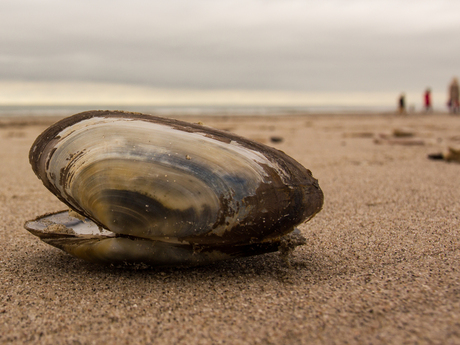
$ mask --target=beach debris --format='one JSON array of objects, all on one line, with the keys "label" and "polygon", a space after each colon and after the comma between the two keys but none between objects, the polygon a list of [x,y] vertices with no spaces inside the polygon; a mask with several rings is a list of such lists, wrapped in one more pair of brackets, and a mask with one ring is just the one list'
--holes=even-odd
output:
[{"label": "beach debris", "polygon": [[344,133],[343,136],[345,138],[372,138],[374,137],[374,133],[372,132],[351,132],[347,133]]},{"label": "beach debris", "polygon": [[393,131],[393,136],[397,138],[404,138],[413,137],[415,136],[415,132],[411,129],[407,128],[395,128]]},{"label": "beach debris", "polygon": [[[30,150],[29,159],[35,173],[47,188],[76,213],[65,211],[44,215],[25,223],[25,228],[45,242],[80,258],[93,262],[117,264],[145,264],[155,266],[193,266],[236,257],[255,255],[281,250],[285,254],[298,245],[305,244],[300,232],[295,232],[295,242],[290,235],[297,225],[310,219],[322,209],[323,193],[310,171],[281,151],[230,133],[191,123],[136,113],[116,111],[88,111],[61,120],[44,131],[36,140]],[[44,231],[51,224],[71,229],[74,234]]]},{"label": "beach debris", "polygon": [[382,144],[397,145],[412,146],[423,145],[427,144],[426,140],[414,137],[416,136],[416,132],[409,128],[394,128],[391,134],[385,133],[379,133],[374,140],[374,144]]},{"label": "beach debris", "polygon": [[283,142],[284,138],[279,136],[272,136],[271,138],[270,136],[270,141],[274,143],[279,143]]},{"label": "beach debris", "polygon": [[410,146],[419,145],[424,145],[426,144],[425,140],[417,138],[414,138],[410,136],[402,137],[401,136],[395,137],[397,136],[381,133],[374,139],[374,144],[379,144],[400,145]]},{"label": "beach debris", "polygon": [[448,162],[453,162],[460,163],[460,147],[448,147],[446,151],[445,152],[430,154],[428,156],[429,159],[438,160],[444,160]]}]

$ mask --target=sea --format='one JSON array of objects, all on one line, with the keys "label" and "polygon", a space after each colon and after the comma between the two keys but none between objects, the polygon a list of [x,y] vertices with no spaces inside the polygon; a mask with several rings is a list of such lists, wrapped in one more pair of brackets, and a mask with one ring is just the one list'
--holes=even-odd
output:
[{"label": "sea", "polygon": [[[67,116],[84,111],[93,110],[121,110],[168,116],[198,115],[203,116],[241,116],[274,115],[319,114],[382,113],[395,112],[400,94],[396,92],[310,92],[255,90],[221,90],[169,89],[135,85],[85,82],[43,82],[21,81],[0,81],[0,117]],[[421,92],[405,92],[408,112],[423,112]],[[445,95],[441,93],[433,93],[433,102],[435,109],[445,106]]]},{"label": "sea", "polygon": [[154,105],[150,106],[146,105],[92,105],[0,105],[0,117],[30,117],[63,116],[63,117],[90,110],[119,110],[144,113],[168,117],[193,115],[208,116],[272,116],[295,115],[322,114],[367,114],[371,113],[378,114],[394,112],[396,107],[386,106],[259,106],[210,106],[206,105],[202,106],[162,106]]}]

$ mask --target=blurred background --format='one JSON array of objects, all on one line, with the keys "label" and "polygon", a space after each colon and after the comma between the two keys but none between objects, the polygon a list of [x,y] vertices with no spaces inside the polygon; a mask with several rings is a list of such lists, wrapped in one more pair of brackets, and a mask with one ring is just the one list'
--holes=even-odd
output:
[{"label": "blurred background", "polygon": [[404,91],[409,111],[423,111],[423,93],[427,87],[431,88],[434,110],[446,111],[447,89],[452,78],[460,73],[460,2],[453,0],[384,0],[380,1],[342,0],[305,1],[291,0],[170,0],[91,1],[83,0],[1,0],[0,5],[0,114],[70,112],[98,108],[116,108],[135,111],[192,112],[266,112],[283,110],[290,111],[388,111],[396,109],[399,94]]}]

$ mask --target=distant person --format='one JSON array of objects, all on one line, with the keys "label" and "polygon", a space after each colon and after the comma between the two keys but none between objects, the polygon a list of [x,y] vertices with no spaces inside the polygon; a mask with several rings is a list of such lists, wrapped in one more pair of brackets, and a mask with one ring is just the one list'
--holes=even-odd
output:
[{"label": "distant person", "polygon": [[459,86],[457,78],[453,78],[453,79],[449,87],[449,96],[448,105],[450,109],[451,112],[454,113],[458,112],[460,104],[459,101],[459,94],[460,96],[459,90]]},{"label": "distant person", "polygon": [[425,111],[428,112],[432,111],[431,96],[431,92],[430,88],[427,88],[424,94],[424,103]]},{"label": "distant person", "polygon": [[399,107],[399,113],[405,113],[405,95],[406,94],[402,93],[401,94],[398,101]]}]

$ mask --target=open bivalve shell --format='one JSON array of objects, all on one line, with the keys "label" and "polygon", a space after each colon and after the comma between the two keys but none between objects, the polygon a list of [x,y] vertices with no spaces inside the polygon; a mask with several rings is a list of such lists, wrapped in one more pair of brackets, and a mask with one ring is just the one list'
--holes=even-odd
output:
[{"label": "open bivalve shell", "polygon": [[229,133],[196,124],[142,114],[113,111],[89,111],[66,118],[51,126],[38,137],[31,148],[29,158],[34,172],[47,188],[72,210],[42,216],[25,224],[26,229],[46,242],[75,256],[94,262],[119,263],[143,263],[160,266],[197,265],[234,257],[254,255],[278,250],[284,240],[297,245],[305,242],[299,234],[291,234],[295,226],[312,218],[323,206],[323,194],[311,172],[283,152]]}]

